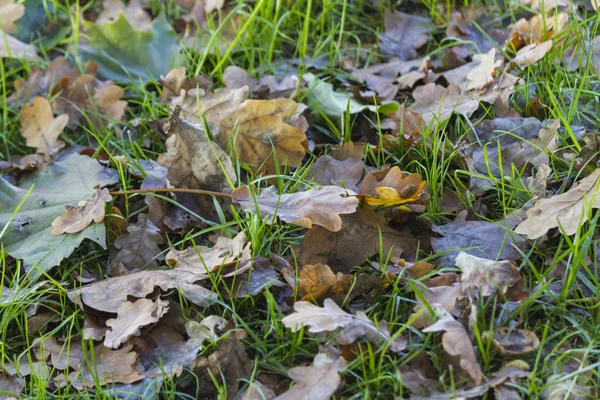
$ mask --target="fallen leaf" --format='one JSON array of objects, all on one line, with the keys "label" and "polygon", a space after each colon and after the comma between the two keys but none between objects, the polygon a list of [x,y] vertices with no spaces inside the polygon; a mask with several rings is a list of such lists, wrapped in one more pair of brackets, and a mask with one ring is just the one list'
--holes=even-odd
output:
[{"label": "fallen leaf", "polygon": [[[0,200],[0,226],[11,226],[0,240],[4,249],[11,257],[22,259],[26,270],[31,271],[29,278],[34,280],[43,271],[48,271],[72,253],[84,239],[92,240],[105,248],[105,224],[94,224],[78,233],[55,236],[50,234],[52,221],[61,214],[66,206],[76,206],[81,199],[89,198],[94,194],[96,185],[105,186],[117,182],[115,170],[104,168],[95,160],[85,156],[72,155],[67,158],[39,168],[29,176],[21,178],[19,187],[11,185],[4,178],[0,178],[0,186],[5,194]],[[14,217],[13,213],[22,201],[19,211]],[[26,194],[33,184],[33,189],[28,195]],[[35,264],[37,268],[32,269]]]},{"label": "fallen leaf", "polygon": [[250,267],[247,271],[232,278],[233,283],[229,290],[233,296],[239,298],[247,296],[255,296],[265,289],[272,286],[284,286],[286,285],[278,280],[279,274],[271,265],[268,260],[261,257],[256,257],[252,259],[252,263]]},{"label": "fallen leaf", "polygon": [[249,262],[251,258],[251,243],[247,239],[244,233],[240,232],[232,239],[223,236],[218,238],[216,243],[212,249],[204,246],[193,246],[181,251],[172,248],[165,257],[167,264],[176,268],[179,270],[202,275],[206,274],[210,271],[235,264],[239,262],[240,266]]},{"label": "fallen leaf", "polygon": [[58,140],[58,137],[62,132],[66,126],[69,118],[66,113],[54,118],[50,104],[45,98],[39,97],[34,98],[32,106],[22,105],[20,116],[21,126],[21,134],[26,140],[26,145],[35,148],[37,152],[43,154],[47,162],[61,149],[65,146],[64,142]]},{"label": "fallen leaf", "polygon": [[113,23],[118,20],[119,16],[123,14],[125,18],[133,28],[143,31],[150,31],[152,28],[152,18],[142,7],[142,6],[138,0],[132,0],[126,5],[120,0],[105,0],[103,3],[103,9],[95,22],[98,24],[102,24]]},{"label": "fallen leaf", "polygon": [[75,80],[65,79],[60,86],[55,86],[52,92],[56,92],[62,89],[60,96],[53,101],[52,106],[54,112],[58,114],[66,113],[69,117],[69,122],[67,126],[72,129],[76,128],[78,124],[88,124],[88,118],[92,126],[103,126],[106,122],[119,121],[122,117],[127,106],[127,101],[119,100],[124,96],[124,91],[121,87],[105,82],[101,82],[94,75],[88,74],[78,76]]},{"label": "fallen leaf", "polygon": [[341,377],[338,373],[347,367],[347,361],[334,349],[324,349],[316,355],[312,366],[296,367],[288,370],[288,376],[296,382],[295,385],[282,394],[276,397],[275,400],[296,400],[300,399],[321,400],[329,400],[338,388],[341,383]]},{"label": "fallen leaf", "polygon": [[408,60],[416,58],[417,54],[416,50],[426,44],[429,38],[429,34],[433,29],[433,23],[429,18],[405,13],[390,11],[388,10],[385,14],[385,34],[381,34],[381,39],[380,48],[382,53],[398,57],[402,60]]},{"label": "fallen leaf", "polygon": [[25,8],[23,4],[16,4],[14,0],[0,0],[0,30],[10,34],[15,33],[17,30],[15,23],[15,21],[19,20],[25,13]]},{"label": "fallen leaf", "polygon": [[534,332],[522,329],[502,328],[497,328],[490,333],[489,331],[485,331],[482,336],[484,343],[489,343],[491,340],[492,345],[499,351],[501,355],[508,356],[522,356],[536,351],[539,347],[540,342],[537,336]]},{"label": "fallen leaf", "polygon": [[461,284],[454,284],[450,286],[444,286],[432,287],[427,290],[422,290],[421,295],[426,301],[429,308],[424,305],[418,297],[417,304],[414,308],[414,314],[411,315],[410,318],[416,317],[412,324],[415,328],[420,329],[430,326],[434,323],[434,319],[429,310],[434,308],[434,306],[441,306],[452,315],[458,317],[465,307],[459,301],[465,297]]},{"label": "fallen leaf", "polygon": [[[369,205],[376,206],[392,206],[396,207],[408,204],[427,204],[429,197],[427,190],[427,183],[421,180],[420,174],[404,174],[398,166],[389,168],[366,175],[361,185],[358,197],[364,199]],[[425,207],[419,207],[418,211],[424,211]]]},{"label": "fallen leaf", "polygon": [[348,192],[343,188],[335,186],[328,186],[295,193],[278,195],[274,185],[262,191],[258,197],[253,197],[248,187],[244,185],[237,188],[232,192],[232,200],[241,205],[244,210],[260,214],[269,223],[274,223],[274,215],[285,222],[295,224],[309,229],[316,225],[321,226],[332,232],[336,232],[342,230],[342,220],[339,214],[350,214],[354,212],[359,203],[358,199],[351,196],[353,192]]},{"label": "fallen leaf", "polygon": [[460,365],[464,370],[468,372],[470,376],[477,385],[481,384],[484,378],[483,374],[477,360],[467,332],[463,326],[449,313],[442,307],[437,306],[434,308],[438,316],[438,320],[432,325],[424,329],[423,332],[445,332],[442,336],[442,345],[444,349],[449,355],[460,357]]},{"label": "fallen leaf", "polygon": [[418,87],[413,91],[413,96],[415,103],[411,108],[411,110],[420,114],[426,126],[430,124],[436,125],[448,119],[454,113],[464,115],[469,118],[479,106],[479,99],[473,94],[469,92],[462,92],[455,86],[444,87],[433,83],[429,83]]},{"label": "fallen leaf", "polygon": [[168,309],[167,302],[159,299],[156,302],[149,299],[142,298],[132,302],[126,301],[120,305],[117,311],[117,319],[107,319],[106,324],[109,329],[106,333],[104,343],[106,347],[115,349],[119,347],[131,337],[141,335],[140,328],[149,325],[156,323],[160,318]]},{"label": "fallen leaf", "polygon": [[186,67],[176,67],[171,70],[163,77],[159,81],[163,86],[160,98],[163,102],[169,103],[182,94],[182,89],[184,94],[193,89],[201,89],[207,91],[212,83],[212,79],[203,75],[186,79]]},{"label": "fallen leaf", "polygon": [[276,396],[274,392],[266,386],[257,380],[250,383],[247,389],[240,395],[239,400],[273,400]]},{"label": "fallen leaf", "polygon": [[444,237],[438,238],[431,238],[432,247],[436,253],[447,252],[438,259],[442,267],[452,267],[459,252],[463,251],[471,255],[475,255],[492,259],[519,260],[522,256],[522,252],[526,246],[526,241],[512,232],[504,226],[486,221],[454,221],[444,225],[433,225],[432,230]]},{"label": "fallen leaf", "polygon": [[551,49],[553,45],[553,40],[548,40],[541,43],[533,43],[522,48],[518,51],[515,58],[511,61],[521,67],[529,66],[534,64],[541,60]]},{"label": "fallen leaf", "polygon": [[282,322],[295,333],[304,326],[308,326],[308,332],[312,333],[329,332],[342,328],[336,336],[336,340],[342,345],[352,343],[363,337],[370,342],[383,346],[388,346],[391,351],[397,353],[402,352],[406,347],[408,341],[401,335],[393,336],[389,333],[386,321],[380,321],[376,324],[363,313],[359,311],[356,316],[345,312],[332,299],[325,299],[322,308],[306,301],[299,301],[294,304],[294,313],[283,318]]},{"label": "fallen leaf", "polygon": [[493,82],[496,69],[502,67],[502,60],[495,61],[496,53],[496,49],[492,48],[489,52],[481,54],[477,54],[473,56],[473,61],[478,64],[467,73],[465,82],[461,89],[465,90],[471,90],[484,88]]},{"label": "fallen leaf", "polygon": [[515,229],[516,233],[527,236],[530,239],[536,239],[541,237],[553,228],[560,227],[565,234],[570,236],[576,233],[582,224],[586,222],[589,218],[588,207],[595,208],[600,208],[599,184],[600,169],[597,169],[591,174],[580,181],[568,191],[562,194],[545,199],[541,199],[536,202],[534,207],[527,211],[527,219],[519,224]]},{"label": "fallen leaf", "polygon": [[161,251],[158,245],[165,243],[159,229],[151,222],[147,215],[139,213],[136,225],[130,225],[127,229],[128,233],[118,237],[114,240],[114,245],[119,251],[114,259],[113,263],[121,263],[125,266],[127,270],[139,270],[147,268],[154,268],[158,266],[158,260],[162,260]]},{"label": "fallen leaf", "polygon": [[[88,42],[79,44],[79,53],[84,59],[97,62],[99,76],[105,79],[128,82],[146,82],[153,79],[157,79],[168,72],[174,66],[181,65],[181,45],[175,33],[167,20],[165,13],[161,13],[153,22],[149,31],[139,30],[129,22],[125,14],[121,13],[113,23],[96,23],[84,21]],[[135,19],[135,25],[139,25],[139,19]]]},{"label": "fallen leaf", "polygon": [[342,144],[341,146],[333,147],[331,151],[331,157],[339,161],[343,161],[352,158],[356,158],[363,159],[365,156],[365,149],[370,145],[366,144],[368,143],[347,141]]},{"label": "fallen leaf", "polygon": [[36,48],[32,45],[27,44],[22,42],[14,37],[0,30],[0,58],[21,58],[27,60],[34,61],[38,61],[39,59]]},{"label": "fallen leaf", "polygon": [[462,270],[461,280],[463,293],[467,294],[470,297],[476,296],[485,297],[489,296],[499,291],[501,295],[505,294],[507,299],[512,301],[521,300],[525,297],[527,292],[524,291],[524,280],[514,263],[508,260],[502,261],[497,261],[476,257],[468,254],[464,252],[460,252],[456,258],[456,266]]},{"label": "fallen leaf", "polygon": [[8,376],[3,373],[0,373],[0,392],[4,398],[2,399],[10,400],[12,395],[16,399],[24,389],[25,385],[24,379],[16,375]]},{"label": "fallen leaf", "polygon": [[395,123],[395,128],[392,133],[395,137],[404,138],[404,143],[406,146],[410,146],[420,141],[422,137],[422,131],[426,128],[420,114],[410,110],[403,106],[400,106],[398,111],[390,114],[390,118]]},{"label": "fallen leaf", "polygon": [[306,178],[313,179],[315,183],[323,185],[331,185],[342,186],[343,181],[343,187],[353,191],[357,191],[357,184],[361,181],[364,171],[364,162],[359,158],[349,158],[342,161],[337,160],[331,156],[325,155],[317,159],[308,173]]},{"label": "fallen leaf", "polygon": [[387,226],[385,218],[374,211],[369,207],[365,208],[359,207],[355,213],[342,216],[342,229],[336,233],[318,226],[314,227],[307,232],[302,243],[298,261],[300,265],[313,264],[328,264],[334,271],[348,273],[352,267],[361,264],[369,257],[376,254],[392,254],[392,257],[398,257],[403,254],[405,258],[413,257],[418,247],[426,251],[429,245],[425,239],[421,241],[413,235],[408,233],[397,231]]},{"label": "fallen leaf", "polygon": [[207,278],[209,276],[177,270],[152,270],[150,271],[140,271],[103,280],[68,292],[68,296],[72,301],[100,312],[116,314],[121,304],[127,301],[129,297],[140,299],[144,298],[158,288],[165,292],[176,288],[192,303],[201,306],[210,304],[214,298],[214,293],[194,283]]},{"label": "fallen leaf", "polygon": [[109,193],[108,189],[101,189],[97,187],[95,193],[89,201],[84,200],[79,202],[78,207],[66,206],[67,212],[52,221],[52,228],[51,235],[56,236],[66,233],[77,233],[82,231],[88,227],[92,222],[99,223],[104,220],[105,214],[106,203],[112,200],[112,196]]}]

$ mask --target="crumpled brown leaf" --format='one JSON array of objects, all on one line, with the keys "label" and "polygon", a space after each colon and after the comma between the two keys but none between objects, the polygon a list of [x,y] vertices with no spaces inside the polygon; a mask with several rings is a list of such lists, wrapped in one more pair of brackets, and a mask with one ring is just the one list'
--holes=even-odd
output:
[{"label": "crumpled brown leaf", "polygon": [[154,301],[144,298],[131,302],[127,301],[121,304],[117,311],[117,318],[107,320],[106,324],[109,329],[106,333],[104,344],[107,347],[115,349],[119,347],[131,337],[140,335],[140,328],[157,322],[168,309],[168,302],[158,299]]},{"label": "crumpled brown leaf", "polygon": [[530,239],[536,239],[541,237],[551,229],[560,226],[566,235],[571,235],[575,234],[582,224],[587,221],[589,217],[588,208],[600,208],[600,179],[600,169],[596,169],[593,173],[579,181],[575,186],[565,193],[545,199],[541,199],[536,202],[534,207],[527,211],[527,219],[519,224],[515,229],[515,232],[526,236]]},{"label": "crumpled brown leaf", "polygon": [[92,222],[99,223],[104,220],[106,203],[112,200],[112,197],[109,193],[108,189],[101,189],[96,186],[96,191],[89,201],[83,201],[79,202],[79,208],[75,207],[66,207],[66,213],[56,218],[52,223],[53,228],[51,233],[54,237],[65,233],[75,233],[80,232],[89,226]]},{"label": "crumpled brown leaf", "polygon": [[99,312],[111,313],[116,314],[121,304],[128,301],[128,297],[137,298],[144,298],[158,288],[165,292],[177,288],[192,303],[201,306],[210,304],[214,298],[214,293],[194,283],[206,279],[207,275],[177,270],[150,270],[136,272],[103,280],[68,292],[68,297],[74,302]]},{"label": "crumpled brown leaf", "polygon": [[180,270],[198,274],[206,274],[210,271],[235,264],[239,262],[240,268],[237,272],[243,272],[242,268],[249,268],[249,262],[251,258],[251,242],[248,242],[244,233],[240,232],[232,239],[222,236],[218,238],[213,248],[209,248],[205,246],[193,246],[181,251],[172,248],[165,257],[167,264]]},{"label": "crumpled brown leaf", "polygon": [[467,332],[463,326],[459,322],[455,320],[453,316],[442,307],[436,306],[434,309],[438,315],[438,320],[432,325],[424,329],[423,332],[445,332],[442,337],[442,346],[447,353],[453,356],[460,356],[460,367],[468,372],[474,382],[478,385],[482,383],[484,378],[483,374],[477,360]]},{"label": "crumpled brown leaf", "polygon": [[315,180],[313,182],[323,185],[335,185],[340,186],[343,181],[344,187],[352,191],[358,191],[357,186],[361,180],[364,173],[364,162],[359,158],[349,158],[342,161],[339,161],[329,155],[325,155],[318,158],[308,173],[307,178]]},{"label": "crumpled brown leaf", "polygon": [[184,99],[187,92],[194,89],[201,89],[205,91],[212,85],[212,79],[203,75],[191,78],[186,78],[186,68],[182,66],[180,67],[176,67],[169,71],[166,76],[162,77],[159,82],[163,85],[162,91],[160,96],[160,100],[166,103],[176,102],[178,101],[177,97],[182,96]]},{"label": "crumpled brown leaf", "polygon": [[164,241],[159,229],[151,222],[147,215],[139,213],[136,225],[130,225],[127,229],[127,233],[116,238],[114,245],[119,251],[116,256],[113,264],[122,263],[127,270],[138,270],[146,268],[154,268],[158,266],[158,260],[162,260],[161,251],[159,247]]},{"label": "crumpled brown leaf", "polygon": [[[359,207],[355,213],[342,216],[342,229],[336,233],[316,225],[306,233],[300,249],[299,261],[300,265],[313,264],[327,264],[336,272],[350,273],[351,268],[361,263],[372,255],[382,253],[386,255],[391,251],[392,257],[399,258],[401,254],[406,259],[413,258],[418,247],[426,251],[430,248],[428,239],[416,237],[410,233],[398,231],[389,227],[386,222],[385,218],[368,207]],[[384,243],[381,249],[380,243]]]},{"label": "crumpled brown leaf", "polygon": [[295,193],[278,195],[275,185],[263,190],[259,196],[254,198],[251,194],[248,186],[237,187],[232,193],[232,200],[241,205],[244,210],[258,213],[270,223],[274,222],[274,215],[285,222],[305,227],[310,229],[315,225],[321,226],[332,232],[336,232],[342,230],[342,220],[339,214],[352,214],[356,209],[359,202],[357,198],[348,195],[355,194],[337,186],[328,186]]},{"label": "crumpled brown leaf", "polygon": [[[458,317],[464,309],[464,305],[459,302],[465,297],[460,282],[449,286],[444,286],[432,287],[421,292],[428,305],[433,309],[437,306],[441,306],[452,315]],[[413,326],[420,329],[430,326],[434,323],[433,317],[426,306],[417,297],[417,304],[414,308],[414,314],[409,317],[411,320],[416,314],[420,313],[412,323]]]},{"label": "crumpled brown leaf", "polygon": [[39,97],[34,98],[32,106],[26,105],[22,106],[20,115],[21,127],[21,134],[26,140],[26,146],[35,148],[37,153],[43,154],[47,162],[61,149],[66,145],[63,141],[58,140],[58,137],[62,132],[68,123],[69,118],[67,114],[62,114],[54,118],[50,104],[45,98]]},{"label": "crumpled brown leaf", "polygon": [[0,0],[0,30],[9,33],[15,33],[17,29],[15,23],[15,21],[19,20],[25,13],[25,6],[22,4],[16,4],[15,0]]},{"label": "crumpled brown leaf", "polygon": [[300,399],[321,400],[329,400],[338,388],[341,383],[341,379],[339,372],[345,369],[347,365],[347,361],[340,355],[339,351],[333,348],[324,348],[316,355],[312,366],[298,367],[294,367],[288,371],[288,376],[296,382],[294,386],[279,396],[274,400],[296,400]]},{"label": "crumpled brown leaf", "polygon": [[306,301],[299,301],[294,304],[295,312],[283,318],[282,322],[295,333],[304,326],[308,326],[308,333],[330,332],[342,327],[335,339],[342,345],[352,343],[362,337],[371,342],[383,346],[388,346],[392,352],[398,353],[406,349],[407,341],[402,335],[390,335],[386,321],[380,321],[376,324],[367,317],[365,313],[359,312],[355,315],[344,312],[332,299],[325,299],[322,308]]},{"label": "crumpled brown leaf", "polygon": [[412,210],[417,211],[424,211],[426,205],[429,199],[429,195],[427,192],[427,182],[421,179],[421,175],[416,173],[408,174],[403,173],[398,166],[389,168],[366,175],[361,185],[358,197],[364,199],[369,205],[378,206],[391,206],[400,207],[409,204],[414,205]]},{"label": "crumpled brown leaf", "polygon": [[380,48],[382,53],[398,57],[402,60],[408,60],[416,58],[417,54],[416,50],[426,44],[429,38],[429,34],[433,28],[432,21],[428,18],[415,15],[398,12],[388,11],[385,14],[385,34],[382,34]]},{"label": "crumpled brown leaf", "polygon": [[524,280],[514,263],[508,260],[501,261],[497,261],[476,257],[468,254],[464,252],[460,252],[456,258],[456,266],[460,268],[462,272],[461,279],[463,293],[471,297],[476,296],[485,297],[500,291],[501,298],[504,293],[510,301],[522,300],[528,295],[524,290]]}]

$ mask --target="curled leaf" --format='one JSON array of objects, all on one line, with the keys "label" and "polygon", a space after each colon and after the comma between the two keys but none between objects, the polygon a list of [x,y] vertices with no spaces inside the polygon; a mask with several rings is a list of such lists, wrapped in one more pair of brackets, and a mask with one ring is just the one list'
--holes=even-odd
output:
[{"label": "curled leaf", "polygon": [[21,135],[25,137],[27,146],[36,148],[37,153],[43,154],[48,162],[61,148],[65,147],[65,143],[59,140],[58,137],[67,125],[69,118],[67,114],[62,114],[55,118],[53,116],[50,104],[45,98],[39,97],[34,98],[32,106],[26,105],[22,106],[20,115],[21,127]]},{"label": "curled leaf", "polygon": [[112,197],[109,193],[108,189],[100,189],[98,186],[93,196],[90,201],[80,201],[79,208],[67,206],[67,212],[55,219],[52,223],[53,228],[51,233],[54,237],[65,233],[74,233],[81,232],[93,222],[99,223],[103,221],[105,216],[105,203],[111,201]]},{"label": "curled leaf", "polygon": [[361,185],[360,191],[358,196],[365,199],[369,205],[378,206],[400,206],[413,203],[422,204],[426,204],[429,198],[427,191],[427,183],[421,179],[420,175],[416,173],[405,175],[398,167],[394,167],[369,174],[365,177]]}]

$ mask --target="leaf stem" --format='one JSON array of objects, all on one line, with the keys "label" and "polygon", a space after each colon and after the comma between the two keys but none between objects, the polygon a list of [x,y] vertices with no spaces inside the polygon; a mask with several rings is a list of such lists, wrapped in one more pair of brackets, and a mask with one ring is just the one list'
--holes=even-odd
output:
[{"label": "leaf stem", "polygon": [[174,188],[154,188],[150,189],[134,189],[132,190],[114,191],[108,193],[111,195],[142,194],[145,193],[163,193],[168,192],[181,193],[185,193],[216,196],[217,197],[232,198],[231,194],[198,189]]}]

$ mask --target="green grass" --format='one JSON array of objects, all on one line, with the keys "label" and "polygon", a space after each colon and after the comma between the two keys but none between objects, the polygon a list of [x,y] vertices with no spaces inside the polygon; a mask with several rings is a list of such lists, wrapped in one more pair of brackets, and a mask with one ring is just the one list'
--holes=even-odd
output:
[{"label": "green grass", "polygon": [[[572,385],[600,387],[599,277],[596,270],[599,253],[598,214],[589,210],[593,217],[572,237],[559,234],[545,243],[535,243],[517,264],[532,295],[513,309],[502,308],[499,296],[479,301],[473,341],[484,374],[488,376],[506,361],[481,339],[483,333],[518,319],[521,328],[536,332],[541,342],[539,350],[522,358],[530,366],[531,377],[515,387],[523,398],[539,398],[547,387],[546,379],[575,358],[587,361],[578,368],[556,378]],[[377,36],[383,29],[385,8],[398,5],[396,1],[382,1],[373,6],[366,0],[258,0],[227,3],[235,7],[229,18],[243,17],[242,26],[225,52],[184,53],[185,66],[192,75],[207,74],[221,87],[224,68],[233,64],[247,69],[255,78],[276,73],[293,58],[298,60],[299,73],[310,70],[316,59],[326,60],[318,76],[326,78],[346,74],[338,64],[343,59],[372,64],[378,63]],[[103,272],[114,256],[114,250],[104,250],[86,243],[67,260],[37,283],[28,281],[15,261],[4,255],[0,259],[3,283],[13,293],[0,301],[0,369],[16,360],[34,364],[36,340],[80,338],[85,314],[66,297],[67,290],[73,287],[73,275],[85,268]],[[484,196],[466,191],[470,174],[453,144],[465,137],[476,121],[495,117],[492,110],[480,109],[469,122],[457,116],[433,130],[430,126],[418,146],[376,153],[368,149],[367,163],[376,168],[398,165],[402,170],[420,173],[428,183],[431,199],[422,218],[427,223],[448,223],[455,215],[442,211],[446,190],[455,191],[465,205],[483,220],[500,221],[534,197],[523,184],[523,172],[503,164],[503,179],[493,178]],[[372,320],[387,320],[393,333],[400,329],[410,342],[405,356],[398,357],[364,342],[364,350],[342,373],[344,384],[334,398],[362,399],[407,396],[400,370],[421,354],[430,357],[438,371],[448,375],[443,362],[444,353],[439,334],[422,332],[407,324],[423,284],[398,278],[388,289],[370,293],[365,311]],[[208,282],[221,295],[217,304],[203,310],[181,301],[186,319],[218,314],[249,333],[244,342],[256,376],[259,372],[284,376],[290,367],[310,363],[321,344],[335,344],[334,335],[316,336],[303,331],[293,333],[282,325],[283,310],[276,289],[267,289],[257,296],[238,299],[223,298],[223,278],[215,277]],[[564,150],[578,148],[571,125],[585,125],[595,133],[599,126],[598,100],[600,79],[590,61],[579,71],[568,71],[560,62],[566,45],[556,46],[542,61],[522,72],[522,82],[512,97],[512,106],[524,115],[530,110],[532,98],[538,98],[545,116],[562,120]],[[143,159],[154,160],[164,151],[164,141],[148,122],[169,116],[170,109],[158,100],[159,84],[140,85],[130,81],[124,85],[129,106],[120,125],[136,132],[133,139],[108,126],[79,129],[61,136],[71,146],[98,142],[116,166],[115,157],[124,156],[131,164]],[[19,132],[19,109],[6,104],[16,80],[26,78],[33,68],[47,66],[46,52],[60,52],[78,47],[81,24],[79,11],[92,11],[95,2],[81,4],[48,0],[43,4],[52,5],[49,21],[68,25],[69,34],[42,53],[45,59],[39,63],[0,59],[0,104],[3,112],[0,127],[0,160],[31,153]],[[269,225],[258,216],[231,209],[233,217],[184,236],[168,235],[168,241],[181,248],[204,243],[209,234],[220,232],[231,236],[233,227],[243,231],[252,243],[252,255],[266,257],[275,254],[293,259],[296,246],[301,243],[304,229],[280,223]],[[433,54],[457,44],[442,40],[449,9],[470,3],[424,1],[398,4],[400,11],[428,13],[439,25],[422,54]],[[48,378],[32,375],[27,378],[23,398],[50,399],[115,398],[99,384],[92,392],[80,391],[69,385],[63,388],[49,387]],[[600,35],[600,18],[590,14],[571,19],[571,28],[563,33],[569,45]],[[281,171],[276,182],[282,193],[295,193],[313,185],[306,177],[311,161],[296,171]],[[556,193],[567,191],[580,172],[555,155],[550,155]],[[346,115],[342,130],[334,122],[312,123],[311,128],[342,140],[361,127],[357,122],[366,116]],[[180,385],[182,378],[164,379],[161,399],[197,398],[203,395]],[[35,306],[59,318],[35,332],[30,332],[29,308]],[[132,195],[120,200],[120,210],[127,221],[134,222],[138,213],[146,211],[135,204],[143,197]],[[511,9],[496,4],[492,11],[499,20],[514,22],[525,14],[525,7]],[[150,1],[154,15],[163,9],[171,20],[182,16],[176,1]],[[136,188],[138,181],[121,168],[118,188]],[[209,20],[215,43],[227,26],[228,16],[222,25]],[[559,290],[552,286],[555,269],[564,268]],[[219,384],[213,397],[230,398],[225,386]],[[458,384],[452,376],[442,375],[449,391]],[[249,177],[248,182],[264,186],[265,177]],[[380,131],[380,116],[369,116],[371,124]],[[205,357],[217,348],[211,344],[202,351]],[[140,126],[130,126],[133,118],[142,120]],[[423,255],[433,263],[438,255]]]}]

